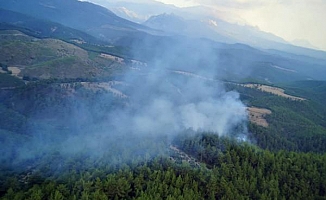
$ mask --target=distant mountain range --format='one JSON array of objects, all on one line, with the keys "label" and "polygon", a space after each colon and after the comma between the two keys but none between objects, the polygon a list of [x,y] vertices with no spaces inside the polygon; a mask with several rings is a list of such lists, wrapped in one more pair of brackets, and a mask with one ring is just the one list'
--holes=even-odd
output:
[{"label": "distant mountain range", "polygon": [[273,49],[301,55],[305,55],[317,58],[324,59],[326,58],[326,53],[315,49],[310,45],[305,42],[294,42],[292,43],[270,33],[264,32],[255,27],[228,22],[223,13],[217,10],[201,6],[185,8],[179,8],[171,5],[167,5],[159,2],[147,1],[142,1],[137,3],[133,2],[117,2],[110,0],[106,1],[98,0],[91,0],[94,2],[104,5],[120,16],[139,23],[143,23],[149,27],[165,31],[169,33],[175,33],[190,36],[206,37],[215,41],[230,43],[243,43],[257,48],[266,49]]},{"label": "distant mountain range", "polygon": [[[274,49],[296,54],[302,54],[317,58],[326,59],[326,52],[295,46],[276,36],[269,33],[263,32],[254,27],[235,24],[230,23],[217,17],[217,14],[212,15],[213,11],[203,7],[184,8],[180,8],[156,2],[140,3],[121,2],[117,3],[108,1],[107,6],[113,9],[118,13],[125,13],[129,19],[146,18],[150,18],[142,25],[119,17],[111,11],[100,6],[87,2],[82,2],[75,0],[31,0],[27,1],[9,0],[0,0],[0,8],[32,16],[33,17],[56,22],[69,27],[83,31],[93,36],[110,42],[114,42],[125,36],[130,37],[146,36],[147,34],[156,35],[164,35],[163,30],[167,35],[171,33],[193,37],[194,36],[207,38],[216,41],[228,43],[242,43],[250,45],[257,48],[268,49]],[[163,14],[155,16],[148,16],[149,14],[158,13],[163,11],[172,12],[177,14]],[[156,31],[152,29],[158,29],[162,31]]]},{"label": "distant mountain range", "polygon": [[302,47],[295,46],[281,38],[276,36],[272,34],[261,31],[257,28],[251,26],[243,25],[232,24],[222,20],[216,19],[188,20],[174,14],[160,14],[162,15],[153,16],[147,20],[144,24],[145,25],[152,28],[175,34],[181,34],[193,37],[193,36],[209,38],[209,39],[220,42],[233,43],[242,43],[247,44],[254,47],[264,49],[274,49],[297,54],[301,55],[301,54],[317,58],[326,59],[326,52]]},{"label": "distant mountain range", "polygon": [[[135,59],[151,65],[160,63],[163,68],[173,70],[182,70],[213,78],[235,81],[243,80],[248,78],[263,81],[269,83],[284,82],[300,80],[326,80],[326,52],[294,46],[271,34],[262,32],[253,27],[236,25],[219,19],[200,19],[199,14],[194,11],[179,10],[175,7],[157,3],[148,6],[162,5],[156,9],[168,8],[175,11],[179,14],[163,14],[151,17],[142,24],[136,23],[122,18],[105,8],[91,3],[74,0],[32,0],[20,2],[16,0],[0,0],[0,30],[14,30],[19,31],[31,37],[40,39],[53,38],[73,44],[87,51],[88,56],[76,60],[84,66],[89,63],[96,68],[105,66],[103,59],[98,63],[98,56],[104,53],[131,60]],[[68,67],[69,62],[77,61],[73,58],[62,62],[51,62],[51,70],[56,69],[56,63],[60,67]],[[18,51],[19,45],[14,45],[11,51]],[[27,58],[33,57],[32,53],[27,55]],[[7,63],[4,57],[0,62]],[[193,17],[189,17],[190,13],[195,13]],[[20,65],[19,60],[13,64]],[[11,42],[16,44],[17,38]],[[41,63],[45,67],[49,63]],[[83,78],[87,77],[84,73]]]},{"label": "distant mountain range", "polygon": [[94,4],[86,2],[82,2],[75,0],[30,0],[26,1],[8,0],[10,1],[0,0],[0,8],[17,12],[37,18],[52,21],[76,29],[80,30],[99,38],[109,41],[114,41],[115,39],[124,35],[141,34],[141,31],[150,31],[150,29],[146,27],[119,17],[109,10]]}]

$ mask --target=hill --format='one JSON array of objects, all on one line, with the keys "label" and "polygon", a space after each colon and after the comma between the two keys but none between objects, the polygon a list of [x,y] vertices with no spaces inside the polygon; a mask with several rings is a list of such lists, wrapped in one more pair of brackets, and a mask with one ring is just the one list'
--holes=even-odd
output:
[{"label": "hill", "polygon": [[323,105],[325,104],[326,92],[326,82],[324,81],[315,81],[309,80],[311,81],[298,81],[285,84],[282,86],[285,87],[288,91],[289,93],[302,96],[318,102]]},{"label": "hill", "polygon": [[[249,127],[253,140],[256,141],[258,146],[272,150],[278,150],[285,149],[293,151],[308,151],[323,152],[325,151],[323,143],[326,141],[326,110],[323,103],[321,103],[315,100],[316,95],[312,93],[308,93],[312,96],[302,93],[300,97],[304,97],[308,99],[301,101],[276,95],[262,90],[257,87],[253,88],[232,84],[228,84],[229,89],[235,89],[240,92],[241,98],[248,106],[252,106],[267,109],[271,112],[264,116],[269,125],[265,127],[258,126],[254,123],[249,125]],[[285,91],[293,94],[290,88],[285,87]]]},{"label": "hill", "polygon": [[0,9],[0,30],[18,30],[32,36],[39,38],[55,38],[70,42],[76,41],[81,43],[100,44],[105,44],[105,42],[100,40],[81,31],[64,26],[58,23],[56,23],[46,20],[39,19],[23,14],[3,9]]},{"label": "hill", "polygon": [[[58,1],[32,0],[17,6],[15,1],[0,1],[0,7],[4,15],[3,20],[12,26],[16,26],[29,30],[34,30],[47,37],[51,36],[71,42],[80,47],[93,52],[111,54],[120,57],[139,60],[148,63],[169,62],[165,65],[174,69],[195,72],[199,71],[204,75],[216,74],[215,78],[236,81],[249,78],[272,83],[288,82],[302,80],[324,80],[326,61],[306,56],[292,56],[288,53],[263,50],[256,49],[243,44],[225,44],[202,38],[180,36],[167,36],[146,27],[118,17],[110,11],[94,4],[72,0],[66,1],[62,4]],[[170,24],[180,25],[186,30],[190,29],[198,30],[199,25],[192,29],[193,23],[173,15]],[[92,37],[75,29],[81,30],[103,40],[109,41],[110,44],[101,43]],[[164,22],[169,15],[154,17],[150,20],[153,24],[159,19]],[[221,37],[220,41],[228,42],[228,38]],[[65,27],[55,23],[62,23]],[[24,23],[17,24],[18,20]],[[53,27],[58,27],[54,32]],[[78,39],[70,39],[71,36]],[[91,17],[89,13],[93,13]]]},{"label": "hill", "polygon": [[136,23],[134,23],[119,17],[110,11],[97,5],[86,2],[82,2],[75,0],[62,1],[60,0],[33,0],[20,2],[13,0],[8,1],[0,0],[0,8],[20,13],[44,20],[56,22],[75,29],[81,30],[103,40],[114,41],[122,36],[134,34],[143,34],[142,31],[151,30]]},{"label": "hill", "polygon": [[47,38],[48,39],[39,39],[22,33],[18,31],[0,31],[0,50],[1,48],[0,62],[8,67],[9,70],[17,70],[12,74],[27,80],[38,79],[75,79],[79,78],[84,79],[89,79],[110,76],[115,67],[117,70],[122,65],[113,59],[106,59],[95,53],[91,54],[85,50],[72,44],[70,44],[60,40]]},{"label": "hill", "polygon": [[0,27],[0,199],[187,199],[324,199],[326,188],[326,155],[325,60],[272,50],[262,50],[243,44],[229,44],[179,35],[152,35],[143,31],[153,31],[118,17],[109,11],[93,4],[71,0],[33,0],[20,2],[0,0]]}]

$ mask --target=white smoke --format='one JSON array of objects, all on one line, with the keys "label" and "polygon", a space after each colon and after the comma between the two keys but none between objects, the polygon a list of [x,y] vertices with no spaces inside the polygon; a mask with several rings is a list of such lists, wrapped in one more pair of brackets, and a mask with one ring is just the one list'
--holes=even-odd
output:
[{"label": "white smoke", "polygon": [[[242,126],[247,123],[247,117],[246,108],[239,98],[239,94],[233,91],[228,92],[223,89],[223,85],[220,82],[209,79],[204,79],[193,76],[186,76],[182,74],[173,75],[167,71],[160,70],[159,73],[151,71],[147,76],[142,76],[138,79],[128,79],[124,80],[134,87],[129,94],[131,105],[120,110],[116,110],[108,119],[114,119],[112,125],[117,130],[121,132],[131,132],[141,135],[148,134],[167,135],[172,136],[186,129],[192,129],[195,131],[206,131],[215,133],[221,136],[226,136],[231,135],[235,128],[240,125]],[[240,134],[247,134],[243,132]]]},{"label": "white smoke", "polygon": [[[147,65],[135,66],[138,70],[130,70],[121,77],[114,77],[113,81],[119,80],[119,84],[110,86],[110,90],[103,94],[97,92],[90,95],[89,91],[83,96],[85,88],[81,87],[81,92],[73,96],[71,100],[66,103],[64,108],[42,110],[42,114],[36,114],[37,120],[30,119],[35,125],[30,126],[31,139],[24,141],[24,145],[12,145],[12,149],[5,152],[14,151],[15,162],[34,159],[55,152],[68,156],[84,153],[97,157],[105,157],[109,159],[116,156],[121,163],[119,152],[128,150],[133,153],[123,156],[130,159],[134,156],[134,151],[139,155],[143,155],[146,149],[153,154],[161,153],[163,148],[159,149],[157,143],[164,142],[170,142],[177,135],[185,130],[190,129],[201,132],[211,132],[223,136],[229,136],[246,140],[247,113],[244,104],[240,101],[238,92],[232,91],[226,91],[222,83],[214,78],[220,73],[220,69],[225,66],[216,66],[216,58],[214,48],[207,44],[190,40],[186,42],[179,42],[168,45],[159,46],[150,43],[146,45],[155,48],[153,56],[149,60]],[[136,46],[133,49],[135,54],[147,54]],[[58,117],[51,119],[57,113],[63,113],[63,118]],[[116,91],[122,95],[114,96],[110,91]],[[189,53],[188,49],[193,49],[198,48],[195,52]],[[12,157],[11,152],[4,157]],[[104,156],[110,152],[110,156]]]}]

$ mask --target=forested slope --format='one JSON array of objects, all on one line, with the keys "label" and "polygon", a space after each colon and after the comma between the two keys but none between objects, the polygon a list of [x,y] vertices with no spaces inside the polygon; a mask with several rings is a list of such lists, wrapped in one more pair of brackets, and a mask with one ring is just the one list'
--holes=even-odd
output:
[{"label": "forested slope", "polygon": [[252,134],[252,139],[262,148],[272,150],[284,150],[304,152],[317,152],[324,153],[326,149],[325,145],[326,139],[326,110],[323,104],[322,104],[317,101],[312,100],[308,97],[314,98],[315,95],[305,96],[309,100],[300,101],[296,101],[286,98],[261,91],[257,89],[243,87],[230,84],[228,85],[229,89],[234,89],[240,92],[241,96],[248,106],[253,106],[261,108],[266,108],[272,111],[272,114],[266,115],[266,119],[270,125],[266,128],[252,124],[249,125],[249,129]]},{"label": "forested slope", "polygon": [[[81,164],[79,159],[62,160],[59,155],[53,154],[46,163],[51,163],[43,165],[38,169],[31,170],[24,173],[8,175],[6,170],[1,171],[2,199],[325,199],[326,181],[326,155],[308,153],[298,153],[282,151],[275,153],[265,150],[261,150],[251,145],[230,140],[226,138],[220,138],[214,134],[205,133],[196,135],[180,135],[174,144],[189,154],[194,156],[203,163],[199,168],[193,168],[185,161],[180,164],[163,157],[156,158],[150,161],[140,162],[135,159],[129,164],[116,165],[109,161],[101,164],[98,160],[94,165],[92,160],[86,157]],[[51,173],[51,167],[61,163],[60,173]]]},{"label": "forested slope", "polygon": [[[1,20],[0,31],[0,199],[200,199],[326,199],[326,132],[325,81],[299,81],[309,79],[324,79],[325,61],[307,57],[285,55],[281,52],[263,51],[244,44],[231,44],[217,43],[210,40],[145,34],[138,31],[144,27],[116,17],[110,12],[94,6],[108,15],[108,20],[100,19],[96,25],[89,17],[82,28],[98,37],[101,29],[107,42],[78,30],[49,21],[6,10],[0,9]],[[253,83],[275,84],[289,94],[299,97],[295,100],[243,86],[239,80],[254,80]],[[266,109],[268,114],[263,115],[266,121],[265,128],[250,121],[245,107]],[[37,8],[43,8],[42,16],[50,20],[47,10],[54,10],[33,0]],[[209,131],[215,124],[229,122],[220,132]],[[192,122],[187,129],[180,125],[183,121]],[[57,1],[57,9],[67,10]],[[60,14],[55,13],[61,20],[53,20],[61,22],[65,20]],[[70,13],[65,13],[75,20],[81,20]],[[78,9],[71,12],[85,16]],[[1,1],[3,5],[12,6],[9,2]],[[95,5],[83,2],[90,9]],[[21,7],[27,14],[32,11]],[[236,114],[225,115],[231,110]],[[175,117],[181,110],[183,115]],[[75,21],[67,21],[66,26]],[[79,1],[70,1],[77,5]]]}]

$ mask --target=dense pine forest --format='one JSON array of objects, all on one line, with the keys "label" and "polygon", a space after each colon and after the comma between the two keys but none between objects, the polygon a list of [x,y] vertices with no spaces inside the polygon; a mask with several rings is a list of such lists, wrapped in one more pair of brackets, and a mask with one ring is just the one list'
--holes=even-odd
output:
[{"label": "dense pine forest", "polygon": [[[249,106],[253,106],[270,109],[273,113],[265,117],[269,123],[269,127],[267,128],[251,124],[248,126],[258,146],[264,149],[268,149],[273,151],[278,150],[284,150],[300,152],[311,152],[324,153],[326,150],[325,141],[326,143],[326,110],[324,106],[324,100],[318,101],[311,100],[303,101],[295,101],[263,92],[257,89],[250,89],[232,85],[228,85],[229,89],[235,89],[240,92],[242,98]],[[319,95],[311,89],[309,89],[310,95],[307,95],[307,98],[315,98]],[[311,84],[308,81],[307,84]]]},{"label": "dense pine forest", "polygon": [[[1,199],[326,199],[326,181],[325,126],[323,107],[316,101],[293,101],[254,89],[237,87],[243,101],[250,105],[259,106],[271,109],[273,113],[266,117],[270,124],[268,128],[249,123],[249,134],[245,140],[229,136],[219,136],[215,133],[186,130],[171,138],[167,136],[161,137],[150,136],[139,138],[128,135],[111,135],[111,138],[102,138],[103,142],[96,144],[96,149],[101,152],[94,154],[94,148],[87,146],[81,151],[71,154],[56,150],[57,141],[77,130],[72,127],[66,127],[65,121],[72,111],[70,106],[81,100],[94,112],[91,116],[103,121],[103,114],[111,109],[124,105],[123,101],[113,101],[114,97],[104,93],[91,94],[78,84],[73,85],[78,92],[76,96],[69,96],[57,80],[39,81],[11,90],[3,90],[2,95],[1,114],[1,142],[5,151],[12,150],[9,156],[2,160],[0,176]],[[49,137],[55,142],[49,146],[45,152],[34,152],[33,147],[25,145],[36,128],[46,128],[49,135],[54,134],[58,137]],[[36,155],[30,158],[18,160],[15,147]],[[50,119],[44,120],[33,118],[37,111],[38,116],[44,111],[55,113]],[[94,127],[83,131],[75,137],[83,137],[89,131],[95,131]],[[95,122],[85,119],[86,127]],[[234,90],[235,85],[229,85],[229,90]],[[53,127],[45,125],[50,120]],[[35,127],[31,127],[31,119]],[[11,107],[13,101],[16,107]],[[92,138],[97,134],[90,134]],[[111,99],[109,104],[105,101]]]},{"label": "dense pine forest", "polygon": [[[48,158],[44,165],[38,168],[16,174],[5,170],[1,171],[2,199],[325,199],[326,183],[326,154],[298,153],[283,151],[273,152],[260,149],[247,143],[242,143],[226,138],[220,138],[214,134],[202,133],[191,136],[182,134],[174,141],[174,145],[179,148],[179,151],[172,150],[171,157],[157,157],[146,161],[134,159],[124,164],[114,164],[110,161],[97,161],[87,158],[66,160],[55,154]],[[199,165],[193,164],[182,158],[180,151],[186,152],[195,158]],[[53,171],[54,166],[58,167],[57,171]]]},{"label": "dense pine forest", "polygon": [[[0,0],[0,200],[80,200],[137,199],[141,200],[166,199],[192,200],[207,199],[240,200],[244,199],[299,200],[326,200],[326,51],[297,46],[270,32],[265,32],[244,22],[230,23],[239,16],[227,17],[226,5],[249,8],[257,3],[239,0],[221,3],[222,12],[213,6],[178,7],[155,1],[107,1],[113,10],[91,3],[96,0]],[[295,7],[293,3],[259,2],[267,11],[268,5],[289,5]],[[304,1],[299,4],[305,11],[317,2],[308,5]],[[132,22],[130,18],[139,17],[146,21]],[[300,26],[309,26],[300,20]],[[299,10],[290,9],[293,15]],[[296,37],[304,39],[291,30]],[[271,10],[277,15],[282,13]]]}]

